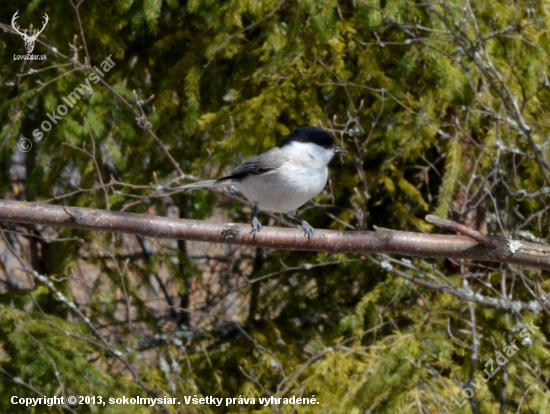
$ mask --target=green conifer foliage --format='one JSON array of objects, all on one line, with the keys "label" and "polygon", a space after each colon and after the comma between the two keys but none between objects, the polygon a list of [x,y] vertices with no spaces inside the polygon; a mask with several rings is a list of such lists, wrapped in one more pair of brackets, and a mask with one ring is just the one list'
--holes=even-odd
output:
[{"label": "green conifer foliage", "polygon": [[[405,231],[439,232],[423,219],[427,213],[453,219],[485,233],[549,243],[550,134],[549,15],[545,1],[494,2],[448,1],[443,2],[271,0],[83,1],[75,11],[70,2],[2,2],[0,46],[0,195],[4,198],[204,220],[249,222],[250,209],[236,193],[172,193],[167,189],[190,179],[210,179],[221,175],[249,157],[274,146],[297,126],[312,125],[325,127],[350,154],[332,160],[326,189],[303,209],[302,216],[316,228],[372,231],[373,225]],[[506,265],[377,255],[335,255],[200,245],[86,231],[0,223],[0,396],[0,412],[31,412],[25,407],[12,405],[9,398],[67,395],[178,397],[182,404],[165,406],[166,412],[431,413],[547,412],[550,397],[547,294],[549,272]],[[12,57],[25,52],[22,38],[11,31],[9,18],[19,7],[21,28],[38,27],[45,12],[50,19],[33,53],[47,55],[47,61],[23,62]],[[116,64],[62,116],[58,107],[91,77],[86,61],[100,69],[109,55]],[[254,398],[255,404],[185,405],[183,397]],[[484,368],[515,339],[517,348],[503,368],[485,382]],[[84,406],[73,412],[154,412],[163,409],[128,405]],[[319,405],[261,405],[258,398],[314,397]],[[35,406],[33,413],[68,411],[68,407]],[[23,137],[32,140],[32,150],[22,155],[17,146]],[[261,215],[262,222],[284,226],[276,216]],[[529,310],[511,305],[508,300],[529,304]],[[525,341],[526,325],[537,326]],[[59,114],[58,123],[47,115]]]}]

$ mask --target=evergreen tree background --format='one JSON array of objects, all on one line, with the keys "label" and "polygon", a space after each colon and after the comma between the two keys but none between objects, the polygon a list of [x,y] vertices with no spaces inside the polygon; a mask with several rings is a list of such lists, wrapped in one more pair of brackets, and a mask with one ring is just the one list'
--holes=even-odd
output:
[{"label": "evergreen tree background", "polygon": [[[405,231],[438,231],[422,219],[429,213],[451,218],[486,233],[547,243],[549,239],[549,9],[544,1],[487,2],[333,1],[290,0],[90,1],[6,1],[0,7],[0,192],[2,198],[205,220],[250,222],[250,209],[237,193],[169,192],[165,186],[219,176],[250,156],[270,148],[296,127],[310,125],[326,127],[350,153],[332,161],[330,180],[324,192],[303,208],[302,216],[316,228],[367,230],[374,225]],[[545,413],[550,405],[549,321],[545,306],[549,272],[506,265],[378,256],[286,252],[155,240],[70,229],[1,223],[0,248],[0,412],[30,412],[28,408],[10,404],[11,396],[27,397],[85,395],[109,397],[164,396],[266,397],[314,396],[320,405],[166,405],[167,412],[430,413]],[[93,89],[38,141],[32,134],[92,72],[84,67],[88,55],[94,67],[110,56],[116,64]],[[10,18],[18,9],[20,29],[41,27],[45,12],[50,18],[32,53],[48,55],[46,61],[15,61],[12,55],[25,53],[22,38],[10,31]],[[515,338],[518,350],[493,378],[473,384],[492,358]],[[71,408],[76,412],[155,412],[161,408],[92,404]],[[470,301],[405,280],[402,275],[459,287],[470,293]],[[142,114],[181,170],[173,164],[136,115]],[[528,303],[531,309],[501,309],[502,298]],[[525,323],[539,328],[526,340],[519,336]],[[32,412],[60,412],[72,409],[41,405]],[[31,139],[33,149],[24,153],[17,148],[21,138]],[[275,216],[261,215],[264,224],[289,225]],[[481,303],[480,296],[494,298],[494,307]],[[474,397],[464,397],[469,386]],[[41,282],[33,273],[49,278]]]}]

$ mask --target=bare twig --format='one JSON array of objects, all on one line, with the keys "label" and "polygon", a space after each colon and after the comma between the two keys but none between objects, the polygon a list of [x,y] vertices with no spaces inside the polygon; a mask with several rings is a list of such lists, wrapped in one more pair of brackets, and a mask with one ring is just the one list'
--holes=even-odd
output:
[{"label": "bare twig", "polygon": [[435,225],[449,229],[464,235],[473,239],[485,245],[492,246],[494,245],[490,237],[484,235],[478,231],[470,228],[466,226],[451,220],[442,218],[434,215],[427,215],[425,218],[426,221]]}]

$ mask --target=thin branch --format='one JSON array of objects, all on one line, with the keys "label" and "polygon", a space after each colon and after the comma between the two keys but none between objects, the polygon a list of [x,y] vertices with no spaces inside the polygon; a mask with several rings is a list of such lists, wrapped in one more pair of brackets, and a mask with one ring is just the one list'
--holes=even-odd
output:
[{"label": "thin branch", "polygon": [[470,228],[466,226],[451,220],[438,217],[434,215],[427,215],[425,219],[428,222],[434,224],[438,226],[452,230],[465,236],[469,237],[478,242],[485,245],[492,246],[493,244],[491,238],[483,234],[476,230]]}]

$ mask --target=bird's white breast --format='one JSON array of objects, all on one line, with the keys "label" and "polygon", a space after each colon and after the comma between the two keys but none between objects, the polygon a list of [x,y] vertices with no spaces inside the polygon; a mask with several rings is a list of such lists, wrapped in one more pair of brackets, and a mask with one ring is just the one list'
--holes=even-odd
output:
[{"label": "bird's white breast", "polygon": [[321,192],[327,183],[328,171],[327,165],[332,157],[332,153],[328,154],[328,150],[314,145],[295,142],[281,149],[287,159],[283,166],[272,172],[260,175],[249,175],[236,185],[247,199],[258,206],[259,210],[281,213],[292,212],[307,202]]}]

